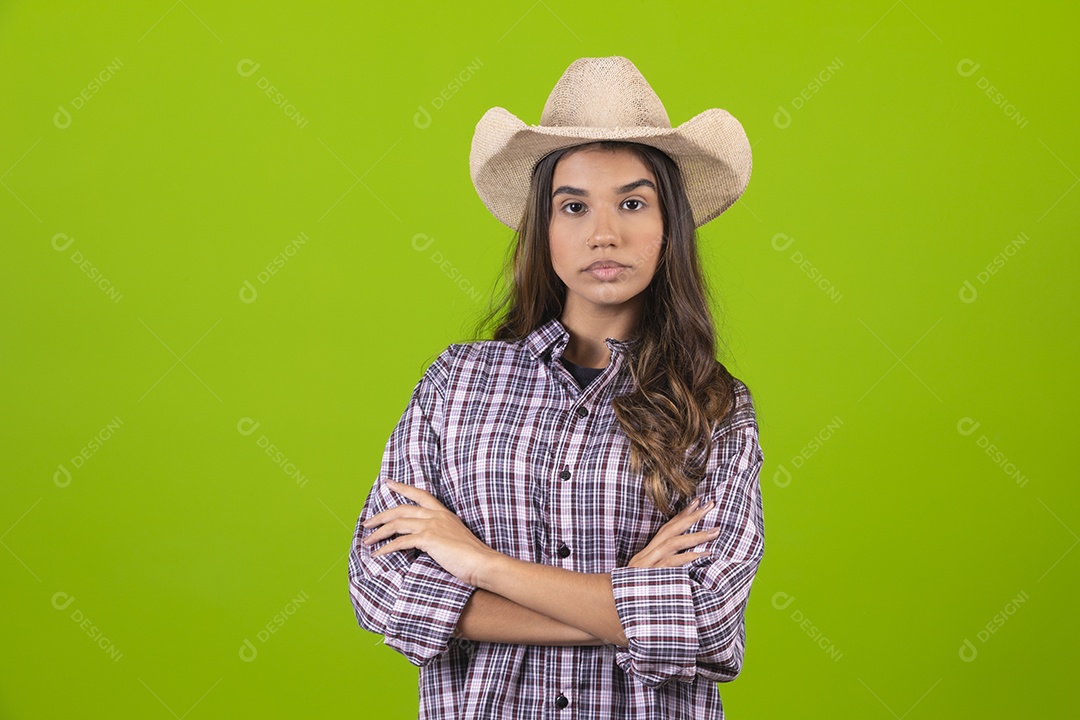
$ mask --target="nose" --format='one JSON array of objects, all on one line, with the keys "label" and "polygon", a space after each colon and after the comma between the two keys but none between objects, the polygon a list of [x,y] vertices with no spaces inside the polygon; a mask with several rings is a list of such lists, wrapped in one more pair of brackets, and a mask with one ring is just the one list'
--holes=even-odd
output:
[{"label": "nose", "polygon": [[588,242],[589,247],[609,246],[616,244],[618,240],[618,236],[615,228],[613,219],[609,211],[602,209],[594,212],[593,216],[595,220]]}]

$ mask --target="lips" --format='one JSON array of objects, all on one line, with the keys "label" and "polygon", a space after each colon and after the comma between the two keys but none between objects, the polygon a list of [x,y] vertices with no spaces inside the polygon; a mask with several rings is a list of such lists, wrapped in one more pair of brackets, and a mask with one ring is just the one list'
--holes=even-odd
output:
[{"label": "lips", "polygon": [[602,282],[612,282],[626,277],[625,271],[629,269],[628,267],[612,260],[599,260],[594,262],[587,268],[583,272]]}]

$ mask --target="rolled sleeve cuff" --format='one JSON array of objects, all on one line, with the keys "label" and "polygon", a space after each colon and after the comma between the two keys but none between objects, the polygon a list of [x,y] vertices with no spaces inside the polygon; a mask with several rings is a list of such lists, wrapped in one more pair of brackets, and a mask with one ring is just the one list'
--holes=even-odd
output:
[{"label": "rolled sleeve cuff", "polygon": [[392,620],[387,629],[385,643],[405,656],[413,665],[422,666],[447,650],[463,608],[476,588],[463,582],[440,566],[426,553],[421,552],[411,565],[401,585],[390,616]]},{"label": "rolled sleeve cuff", "polygon": [[615,662],[626,672],[647,686],[658,686],[673,678],[686,683],[696,675],[696,660],[699,642],[691,580],[687,568],[681,567],[616,567],[611,572],[612,586],[616,607],[628,644],[628,648],[616,647]]}]

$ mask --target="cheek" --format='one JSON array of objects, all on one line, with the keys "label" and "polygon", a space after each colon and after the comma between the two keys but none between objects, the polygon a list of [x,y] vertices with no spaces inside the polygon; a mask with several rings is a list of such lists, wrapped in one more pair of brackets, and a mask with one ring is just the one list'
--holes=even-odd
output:
[{"label": "cheek", "polygon": [[566,264],[567,259],[564,252],[556,243],[552,242],[550,246],[550,259],[552,267],[558,272],[561,272],[561,270]]},{"label": "cheek", "polygon": [[574,249],[572,246],[572,239],[558,228],[558,223],[552,223],[549,233],[549,246],[552,265],[557,268],[564,266],[572,262],[574,257]]},{"label": "cheek", "polygon": [[662,223],[647,229],[643,229],[639,236],[639,242],[636,254],[642,260],[642,264],[654,268],[656,267],[663,250],[663,228]]}]

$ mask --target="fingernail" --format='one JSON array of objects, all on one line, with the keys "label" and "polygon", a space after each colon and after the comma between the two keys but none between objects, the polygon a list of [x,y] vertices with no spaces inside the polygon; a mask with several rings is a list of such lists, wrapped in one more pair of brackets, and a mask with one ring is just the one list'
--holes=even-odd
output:
[{"label": "fingernail", "polygon": [[709,502],[705,504],[704,508],[711,508],[715,505],[715,501],[714,500],[710,500]]},{"label": "fingernail", "polygon": [[719,534],[720,530],[720,528],[713,528],[708,531],[708,534],[713,535]]},{"label": "fingernail", "polygon": [[695,497],[691,502],[689,506],[690,510],[698,506],[700,502],[700,497]]}]

